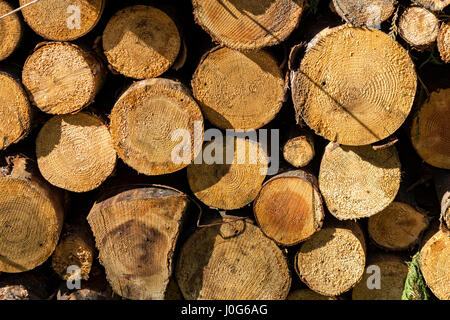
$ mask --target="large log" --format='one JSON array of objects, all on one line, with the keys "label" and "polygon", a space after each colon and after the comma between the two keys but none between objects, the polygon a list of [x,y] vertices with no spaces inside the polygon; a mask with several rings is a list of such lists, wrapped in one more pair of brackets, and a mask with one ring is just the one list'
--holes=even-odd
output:
[{"label": "large log", "polygon": [[[47,0],[43,1],[39,1],[26,7],[22,11],[25,20],[30,27],[38,34],[44,38],[51,40],[65,41],[74,40],[86,34],[94,28],[100,19],[105,5],[105,0]],[[19,0],[21,6],[31,2],[34,0]]]},{"label": "large log", "polygon": [[275,243],[264,236],[260,229],[246,221],[238,221],[201,229],[192,235],[184,244],[176,268],[176,277],[184,298],[190,300],[274,300],[285,299],[289,292],[291,281],[287,260],[282,251],[277,247]]},{"label": "large log", "polygon": [[[120,158],[127,164],[140,173],[148,175],[160,175],[174,172],[182,169],[194,160],[200,151],[203,140],[203,117],[200,109],[196,102],[191,96],[188,89],[179,82],[167,79],[159,78],[140,81],[133,84],[125,91],[116,103],[111,113],[111,132],[116,149]],[[186,138],[182,133],[188,134]],[[181,136],[176,133],[181,132]]]},{"label": "large log", "polygon": [[401,173],[401,164],[394,146],[385,149],[375,150],[370,146],[354,147],[339,146],[331,142],[326,148],[321,163],[319,177],[319,187],[328,208],[332,215],[341,220],[356,219],[372,216],[380,212],[393,202],[400,187]]},{"label": "large log", "polygon": [[[2,31],[2,35],[0,38],[0,61],[1,61],[7,58],[16,50],[20,43],[22,36],[22,26],[18,14],[14,13],[0,20],[0,30]],[[14,10],[10,4],[2,0],[0,2],[0,17]]]},{"label": "large log", "polygon": [[257,51],[244,53],[226,48],[216,48],[205,54],[193,77],[192,83],[193,93],[195,97],[199,102],[206,117],[217,127],[227,129],[236,129],[247,130],[260,128],[272,120],[280,109],[283,103],[285,92],[285,83],[283,75],[274,58],[268,53],[264,51]]},{"label": "large log", "polygon": [[439,20],[433,13],[422,7],[410,7],[405,10],[401,16],[399,21],[398,28],[400,36],[409,44],[413,47],[419,50],[427,49],[434,45],[438,35],[439,29]]},{"label": "large log", "polygon": [[311,236],[322,227],[324,216],[324,211],[322,203],[322,199],[319,191],[316,178],[305,171],[297,170],[283,173],[272,178],[264,184],[257,198],[255,199],[253,207],[255,217],[263,232],[277,243],[283,245],[293,245],[305,240]]},{"label": "large log", "polygon": [[214,41],[231,48],[241,50],[253,50],[268,46],[275,45],[285,40],[298,25],[304,6],[304,0],[260,0],[256,1],[240,0],[226,0],[220,1],[198,0],[193,0],[194,14],[195,20],[204,30],[210,34]]},{"label": "large log", "polygon": [[347,22],[355,26],[378,26],[392,15],[394,11],[394,1],[392,0],[332,0],[334,8],[341,18]]},{"label": "large log", "polygon": [[93,102],[96,95],[103,85],[105,74],[105,70],[102,63],[93,53],[86,51],[75,45],[70,43],[54,42],[42,43],[38,45],[33,53],[28,58],[23,66],[22,79],[23,84],[29,92],[32,103],[44,112],[52,114],[63,114],[74,113],[84,108]]},{"label": "large log", "polygon": [[105,123],[97,116],[82,112],[74,115],[55,116],[45,123],[40,131],[36,140],[36,154],[40,171],[46,180],[57,187],[74,192],[87,192],[100,186],[112,173],[116,164],[116,153],[109,130]]},{"label": "large log", "polygon": [[382,31],[346,26],[323,30],[310,42],[299,68],[291,72],[291,81],[292,95],[298,122],[301,123],[302,119],[318,134],[331,141],[346,145],[367,145],[383,139],[391,135],[403,124],[411,109],[416,92],[417,80],[414,65],[406,50]]},{"label": "large log", "polygon": [[118,295],[130,299],[163,299],[172,273],[173,256],[177,240],[189,201],[186,195],[169,188],[155,186],[127,190],[110,197],[106,197],[96,202],[88,217],[88,221],[94,234],[101,264],[105,267],[107,277],[112,288]]},{"label": "large log", "polygon": [[429,164],[438,168],[450,169],[450,131],[447,129],[450,122],[450,88],[448,89],[441,89],[431,93],[430,99],[423,104],[420,109],[415,115],[411,129],[411,137],[413,146],[421,158]]},{"label": "large log", "polygon": [[62,227],[63,219],[63,210],[61,194],[42,179],[31,160],[23,157],[9,157],[8,165],[0,168],[0,271],[14,273],[30,270],[40,265],[48,259],[53,252],[58,242]]},{"label": "large log", "polygon": [[139,79],[153,78],[165,73],[175,61],[180,50],[181,44],[180,34],[174,21],[164,12],[158,9],[148,6],[140,5],[135,5],[124,9],[116,13],[111,19],[105,29],[103,35],[103,47],[105,55],[114,70],[128,77]]},{"label": "large log", "polygon": [[21,140],[28,135],[31,127],[33,111],[27,95],[19,80],[18,80],[12,75],[4,72],[0,72],[0,144],[0,150],[6,149],[8,146]]}]

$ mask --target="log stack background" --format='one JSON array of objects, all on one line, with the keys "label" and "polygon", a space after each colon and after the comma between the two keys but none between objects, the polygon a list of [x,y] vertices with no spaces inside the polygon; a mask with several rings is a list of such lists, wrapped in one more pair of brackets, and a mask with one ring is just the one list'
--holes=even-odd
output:
[{"label": "log stack background", "polygon": [[[394,1],[310,0],[181,0],[161,1],[43,0],[0,22],[0,299],[298,299],[450,299],[450,129],[450,75],[449,0]],[[238,137],[225,142],[261,154],[256,165],[229,152],[220,140],[200,142],[209,128],[224,133],[226,129],[279,129],[279,149],[265,149],[253,141]],[[178,129],[186,129],[194,139],[178,150],[188,162],[174,163],[170,157],[177,144],[170,136]],[[216,149],[218,159],[235,159],[235,164],[193,163],[200,154]],[[72,265],[80,266],[81,289],[67,289],[66,280],[75,274]],[[74,11],[73,4],[81,8],[80,28],[67,28],[67,19]],[[381,271],[381,289],[367,288],[374,265]],[[30,0],[0,1],[0,16]],[[280,158],[280,171],[274,175],[265,175],[275,154]],[[380,20],[373,18],[374,4],[380,11]],[[371,29],[379,22],[381,30]]]}]

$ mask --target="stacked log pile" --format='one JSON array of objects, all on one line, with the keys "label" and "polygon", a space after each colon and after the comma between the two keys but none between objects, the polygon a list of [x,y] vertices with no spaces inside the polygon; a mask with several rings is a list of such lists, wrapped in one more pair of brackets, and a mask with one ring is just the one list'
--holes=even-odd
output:
[{"label": "stacked log pile", "polygon": [[386,0],[366,1],[344,0],[172,0],[168,1],[44,0],[0,0],[0,300],[12,299],[105,300],[116,299],[161,300],[191,299],[332,300],[450,299],[450,0]]}]

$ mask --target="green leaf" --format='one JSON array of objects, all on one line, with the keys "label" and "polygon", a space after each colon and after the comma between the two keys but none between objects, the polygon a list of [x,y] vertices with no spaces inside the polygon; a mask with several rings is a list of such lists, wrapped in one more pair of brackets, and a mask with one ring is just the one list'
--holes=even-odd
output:
[{"label": "green leaf", "polygon": [[429,300],[430,296],[426,285],[424,279],[420,270],[420,252],[417,252],[413,257],[411,262],[406,262],[409,268],[408,274],[406,278],[405,283],[404,290],[402,296],[402,300]]}]

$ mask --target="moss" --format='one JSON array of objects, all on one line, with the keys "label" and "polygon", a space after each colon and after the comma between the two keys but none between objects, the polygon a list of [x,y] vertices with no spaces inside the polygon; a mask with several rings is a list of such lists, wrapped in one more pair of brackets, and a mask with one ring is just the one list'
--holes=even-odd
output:
[{"label": "moss", "polygon": [[402,296],[402,300],[429,300],[430,296],[429,292],[426,286],[424,279],[420,270],[420,253],[418,252],[412,258],[411,262],[406,262],[409,268],[409,271],[406,279],[404,289]]}]

